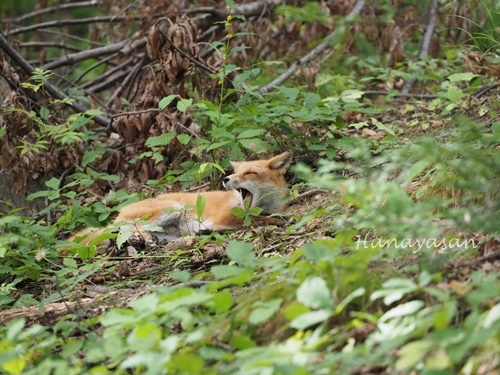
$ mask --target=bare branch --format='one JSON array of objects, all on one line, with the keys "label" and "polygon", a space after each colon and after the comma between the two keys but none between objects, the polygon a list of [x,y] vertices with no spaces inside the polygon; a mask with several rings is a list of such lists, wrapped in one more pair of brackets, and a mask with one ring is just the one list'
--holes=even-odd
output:
[{"label": "bare branch", "polygon": [[38,30],[38,32],[43,33],[60,36],[64,38],[65,39],[70,39],[89,44],[90,45],[98,47],[106,44],[94,41],[93,41],[83,38],[74,35],[53,30]]},{"label": "bare branch", "polygon": [[108,78],[112,76],[117,74],[114,74],[123,70],[124,75],[128,74],[128,69],[125,69],[136,62],[137,56],[133,56],[128,59],[115,67],[107,71],[92,81],[90,81],[82,85],[83,88],[88,88],[92,87],[91,91],[97,92],[96,87],[104,84]]},{"label": "bare branch", "polygon": [[[27,73],[31,75],[35,71],[34,67],[27,62],[9,43],[2,33],[0,33],[0,48],[14,61]],[[63,93],[50,83],[49,81],[44,82],[44,87],[47,93],[49,93],[53,98],[60,99],[68,99],[68,96]],[[108,126],[110,121],[101,116],[92,116],[93,120],[97,123],[103,126]],[[74,110],[78,112],[82,113],[88,110],[75,101],[68,105]]]},{"label": "bare branch", "polygon": [[136,66],[130,71],[125,80],[124,79],[116,91],[113,93],[109,99],[106,104],[106,107],[110,108],[110,107],[114,100],[122,94],[129,85],[131,85],[135,78],[138,72],[142,66],[144,62],[144,58],[145,54],[142,54],[142,58],[140,62],[136,64]]},{"label": "bare branch", "polygon": [[117,52],[121,50],[129,41],[121,41],[121,42],[80,52],[66,55],[54,61],[44,65],[40,67],[45,70],[52,70],[60,67],[66,65],[74,64],[74,63],[88,59],[94,58],[100,56],[112,54]]},{"label": "bare branch", "polygon": [[[424,37],[423,36],[421,49],[419,53],[418,60],[424,60],[427,58],[430,45],[431,38],[433,34],[436,27],[437,22],[437,18],[438,0],[432,0],[429,12],[429,20]],[[402,90],[402,94],[408,94],[415,82],[415,76],[407,80]]]},{"label": "bare branch", "polygon": [[70,51],[81,52],[81,49],[74,46],[68,45],[64,43],[50,42],[24,42],[19,44],[19,47],[32,48],[49,48],[51,47],[64,49]]},{"label": "bare branch", "polygon": [[70,25],[77,25],[94,23],[98,23],[119,22],[123,20],[133,19],[136,20],[140,19],[143,16],[107,16],[103,17],[97,17],[77,19],[66,19],[46,22],[18,28],[14,29],[7,33],[7,36],[12,36],[25,33],[32,31],[54,27],[58,27]]},{"label": "bare branch", "polygon": [[217,72],[215,69],[207,65],[202,63],[183,51],[176,45],[171,40],[166,33],[160,30],[160,32],[166,39],[174,49],[178,52],[184,57],[191,61],[192,63],[211,74],[216,74]]},{"label": "bare branch", "polygon": [[268,8],[272,8],[283,3],[283,0],[259,0],[251,3],[239,5],[235,7],[230,11],[226,8],[220,9],[214,8],[209,12],[207,8],[206,12],[207,14],[193,18],[192,21],[200,28],[205,29],[213,25],[214,22],[226,19],[228,15],[242,15],[246,17],[256,16],[260,15]]},{"label": "bare branch", "polygon": [[[314,59],[323,52],[330,47],[330,42],[333,36],[335,31],[334,31],[325,38],[325,41],[320,44],[312,50],[306,55],[301,58],[298,62],[293,62],[291,66],[286,71],[271,82],[264,86],[259,89],[258,92],[265,93],[273,90],[276,86],[281,84],[291,77],[298,69],[302,65],[307,63]],[[350,20],[359,15],[364,7],[366,0],[358,0],[355,6],[351,12],[346,16],[346,20]],[[332,48],[336,50],[336,46]]]},{"label": "bare branch", "polygon": [[115,53],[101,60],[100,60],[83,71],[74,81],[75,84],[77,84],[85,75],[99,66],[106,63],[115,58],[118,56],[118,53]]},{"label": "bare branch", "polygon": [[13,19],[9,19],[5,20],[5,23],[21,23],[27,19],[31,18],[45,14],[52,13],[56,13],[60,11],[82,7],[86,7],[95,6],[99,5],[100,1],[98,0],[92,0],[88,1],[75,2],[59,4],[53,7],[45,8],[28,13],[21,16]]}]

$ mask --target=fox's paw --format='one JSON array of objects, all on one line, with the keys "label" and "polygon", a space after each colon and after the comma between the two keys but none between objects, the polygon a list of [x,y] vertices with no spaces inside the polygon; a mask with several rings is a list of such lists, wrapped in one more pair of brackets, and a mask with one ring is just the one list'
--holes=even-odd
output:
[{"label": "fox's paw", "polygon": [[135,232],[127,239],[127,243],[131,246],[135,247],[136,248],[147,248],[154,247],[158,245],[158,241],[157,237],[144,232]]}]

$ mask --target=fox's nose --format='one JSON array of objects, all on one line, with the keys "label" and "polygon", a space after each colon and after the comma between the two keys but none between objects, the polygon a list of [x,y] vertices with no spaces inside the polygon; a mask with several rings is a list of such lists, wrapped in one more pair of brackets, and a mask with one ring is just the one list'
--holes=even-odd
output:
[{"label": "fox's nose", "polygon": [[223,177],[223,183],[226,184],[230,181],[230,178],[229,177],[225,177],[224,179]]}]

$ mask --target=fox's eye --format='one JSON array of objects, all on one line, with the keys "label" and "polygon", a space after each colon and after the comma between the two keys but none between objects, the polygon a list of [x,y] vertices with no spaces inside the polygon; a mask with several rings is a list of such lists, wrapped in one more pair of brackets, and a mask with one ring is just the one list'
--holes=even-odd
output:
[{"label": "fox's eye", "polygon": [[246,175],[257,175],[257,173],[253,171],[247,171],[243,174]]}]

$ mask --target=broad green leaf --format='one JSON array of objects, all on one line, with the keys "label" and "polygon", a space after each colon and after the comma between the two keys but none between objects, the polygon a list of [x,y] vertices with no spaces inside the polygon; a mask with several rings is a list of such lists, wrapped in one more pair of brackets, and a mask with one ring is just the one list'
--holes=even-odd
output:
[{"label": "broad green leaf", "polygon": [[478,77],[479,76],[470,72],[466,72],[464,73],[456,73],[449,76],[448,79],[450,82],[469,81],[476,77]]},{"label": "broad green leaf", "polygon": [[310,310],[307,306],[297,302],[294,302],[288,306],[284,309],[283,310],[283,314],[287,320],[291,321],[304,314],[311,311]]},{"label": "broad green leaf", "polygon": [[215,278],[219,280],[224,279],[230,277],[237,276],[245,272],[242,268],[235,265],[222,265],[218,266],[214,266],[210,269]]},{"label": "broad green leaf", "polygon": [[331,315],[331,310],[315,310],[317,311],[312,311],[301,315],[292,321],[290,324],[291,327],[299,330],[303,330],[309,328],[310,326],[325,322]]},{"label": "broad green leaf", "polygon": [[325,280],[319,277],[310,277],[303,282],[299,287],[296,292],[297,300],[306,306],[314,309],[325,308],[333,308],[333,303],[331,293],[329,289]]},{"label": "broad green leaf", "polygon": [[340,314],[349,303],[356,298],[363,296],[365,293],[365,288],[361,287],[352,292],[347,296],[339,303],[335,309],[335,315]]},{"label": "broad green leaf", "polygon": [[263,134],[267,131],[263,129],[249,129],[244,131],[238,135],[238,139],[248,138],[252,138]]},{"label": "broad green leaf", "polygon": [[245,242],[239,241],[232,241],[226,249],[227,256],[232,260],[235,261],[242,266],[253,267],[255,266],[255,256],[253,252],[253,249],[251,245]]},{"label": "broad green leaf", "polygon": [[181,144],[186,145],[190,142],[191,138],[191,136],[187,134],[181,134],[177,135],[177,137],[178,140]]},{"label": "broad green leaf", "polygon": [[86,111],[85,110],[85,115],[91,117],[101,115],[105,114],[101,111],[96,109],[91,109]]},{"label": "broad green leaf", "polygon": [[379,129],[384,131],[387,132],[387,133],[395,136],[395,135],[394,131],[387,126],[382,123],[376,119],[375,118],[371,118],[371,120],[375,126]]},{"label": "broad green leaf", "polygon": [[149,137],[146,142],[146,145],[150,147],[163,146],[165,146],[169,144],[177,135],[176,133],[165,133],[158,136]]},{"label": "broad green leaf", "polygon": [[159,109],[163,109],[167,107],[173,100],[179,97],[178,95],[169,95],[169,96],[162,98],[158,104]]},{"label": "broad green leaf", "polygon": [[225,290],[214,294],[211,299],[207,300],[204,305],[211,309],[216,313],[223,313],[229,310],[233,306],[234,302],[233,297],[229,291]]},{"label": "broad green leaf", "polygon": [[9,360],[3,363],[2,367],[8,374],[13,375],[21,375],[26,365],[26,360],[20,357],[16,357]]},{"label": "broad green leaf", "polygon": [[259,324],[265,322],[271,318],[279,309],[283,301],[281,298],[280,298],[269,301],[263,302],[259,301],[254,303],[253,307],[255,307],[249,317],[249,322],[253,324]]},{"label": "broad green leaf", "polygon": [[418,341],[410,342],[401,348],[398,353],[398,359],[396,362],[396,369],[400,371],[409,370],[426,356],[428,352],[433,345],[431,341],[420,340]]},{"label": "broad green leaf", "polygon": [[446,94],[447,98],[451,101],[455,103],[461,100],[465,95],[462,91],[462,90],[457,87],[453,85],[450,85]]},{"label": "broad green leaf", "polygon": [[414,314],[425,306],[424,302],[419,300],[415,300],[405,303],[401,304],[386,312],[379,320],[380,322],[384,322],[394,318],[397,318],[405,316]]},{"label": "broad green leaf", "polygon": [[254,340],[253,341],[251,337],[243,335],[237,331],[233,333],[230,341],[230,345],[240,350],[242,350],[256,347],[257,345]]},{"label": "broad green leaf", "polygon": [[493,324],[499,320],[500,320],[500,304],[497,303],[488,313],[484,319],[482,323],[482,324],[485,329],[489,329]]},{"label": "broad green leaf", "polygon": [[177,108],[180,112],[185,113],[188,108],[193,104],[193,100],[191,99],[182,99],[177,102]]},{"label": "broad green leaf", "polygon": [[196,211],[198,220],[200,220],[202,217],[205,210],[206,202],[205,196],[201,194],[200,193],[197,197],[196,204]]}]

